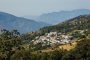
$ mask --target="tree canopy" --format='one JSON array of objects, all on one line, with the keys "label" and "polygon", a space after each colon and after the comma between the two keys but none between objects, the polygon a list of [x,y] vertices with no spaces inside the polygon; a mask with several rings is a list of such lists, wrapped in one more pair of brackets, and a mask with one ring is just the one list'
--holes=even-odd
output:
[{"label": "tree canopy", "polygon": [[4,29],[0,31],[4,32],[1,34],[0,35],[0,60],[10,60],[10,56],[15,52],[13,51],[12,50],[12,46],[13,48],[16,44],[20,44],[20,39],[16,38],[21,34],[16,30],[14,30],[9,32],[8,30]]}]

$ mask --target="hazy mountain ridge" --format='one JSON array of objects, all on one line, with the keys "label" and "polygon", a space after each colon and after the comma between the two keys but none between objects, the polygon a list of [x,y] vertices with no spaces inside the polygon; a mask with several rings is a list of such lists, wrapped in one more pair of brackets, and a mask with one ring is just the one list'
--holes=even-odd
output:
[{"label": "hazy mountain ridge", "polygon": [[43,14],[38,18],[37,17],[36,21],[40,21],[45,22],[51,24],[57,24],[62,22],[66,20],[68,20],[75,17],[80,16],[78,15],[90,14],[90,9],[76,9],[78,10],[66,11],[55,12],[51,13]]},{"label": "hazy mountain ridge", "polygon": [[[3,28],[1,28],[1,27],[4,27],[5,26],[5,27],[10,27],[10,29],[13,29],[13,28],[19,30],[21,33],[27,33],[27,32],[35,31],[45,26],[49,26],[50,24],[46,24],[46,23],[43,24],[39,22],[37,22],[33,20],[30,20],[30,19],[25,19],[26,18],[16,17],[16,16],[7,13],[4,13],[4,12],[0,12],[0,21],[3,21],[4,23],[0,22],[0,26],[1,26],[0,29],[3,29]],[[9,28],[5,28],[5,29],[9,29]],[[23,32],[21,32],[21,29]],[[7,24],[6,26],[5,24]],[[1,23],[2,23],[2,24]],[[12,26],[12,27],[11,27]]]},{"label": "hazy mountain ridge", "polygon": [[21,16],[27,19],[30,19],[38,21],[36,19],[40,18],[38,17],[40,16],[35,16],[27,15],[23,15],[25,16]]}]

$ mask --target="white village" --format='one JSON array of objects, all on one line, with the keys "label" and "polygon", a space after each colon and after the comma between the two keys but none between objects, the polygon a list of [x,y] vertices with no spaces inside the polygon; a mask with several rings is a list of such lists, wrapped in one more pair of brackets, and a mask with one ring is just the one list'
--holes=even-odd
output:
[{"label": "white village", "polygon": [[[73,36],[72,37],[72,33],[66,34],[68,35],[65,35],[60,32],[59,33],[55,32],[52,32],[48,33],[44,34],[46,35],[40,36],[35,37],[35,40],[30,41],[34,43],[32,44],[37,44],[42,43],[42,46],[49,45],[53,46],[52,45],[54,44],[55,45],[61,45],[70,43],[75,41],[77,40],[72,40]],[[79,31],[79,33],[82,33],[89,30],[81,30],[83,31]]]},{"label": "white village", "polygon": [[42,43],[42,46],[49,45],[53,45],[53,44],[57,45],[64,44],[72,42],[70,38],[74,37],[70,35],[72,34],[64,35],[61,34],[63,33],[51,32],[49,33],[47,33],[43,36],[38,36],[37,35],[36,40],[32,40],[31,42],[33,42],[35,44]]}]

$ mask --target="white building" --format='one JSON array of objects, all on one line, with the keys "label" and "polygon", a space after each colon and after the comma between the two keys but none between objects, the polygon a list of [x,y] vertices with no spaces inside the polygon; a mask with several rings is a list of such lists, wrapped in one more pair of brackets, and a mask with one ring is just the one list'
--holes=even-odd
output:
[{"label": "white building", "polygon": [[49,35],[47,36],[51,36],[53,34],[57,36],[57,32],[51,32],[47,34]]}]

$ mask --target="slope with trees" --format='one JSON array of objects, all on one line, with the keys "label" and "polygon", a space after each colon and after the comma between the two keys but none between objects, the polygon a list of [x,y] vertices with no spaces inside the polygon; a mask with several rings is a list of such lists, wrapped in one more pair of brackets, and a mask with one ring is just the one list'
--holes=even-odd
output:
[{"label": "slope with trees", "polygon": [[[89,31],[84,34],[88,35],[90,31],[90,14],[86,15],[81,15],[72,19],[66,21],[57,25],[53,26],[46,27],[42,28],[37,31],[25,34],[21,35],[20,37],[22,41],[22,44],[24,44],[31,41],[31,40],[35,39],[36,36],[41,36],[46,34],[44,33],[47,33],[55,31],[60,32],[65,34],[75,30],[82,30],[89,29],[87,30]],[[73,36],[74,36],[74,35],[73,34]],[[81,35],[80,34],[80,36],[81,36]],[[23,43],[23,41],[24,41],[24,42]]]},{"label": "slope with trees", "polygon": [[[51,52],[35,53],[33,55],[32,52],[31,54],[29,50],[21,50],[16,52],[15,54],[11,56],[11,60],[14,59],[15,60],[19,59],[18,60],[24,59],[22,60],[90,60],[90,39],[84,38],[85,39],[80,39],[82,40],[78,42],[76,47],[75,48],[68,51],[66,50],[60,50],[62,49],[58,50],[55,50]],[[17,57],[17,58],[16,59],[16,57]]]}]

